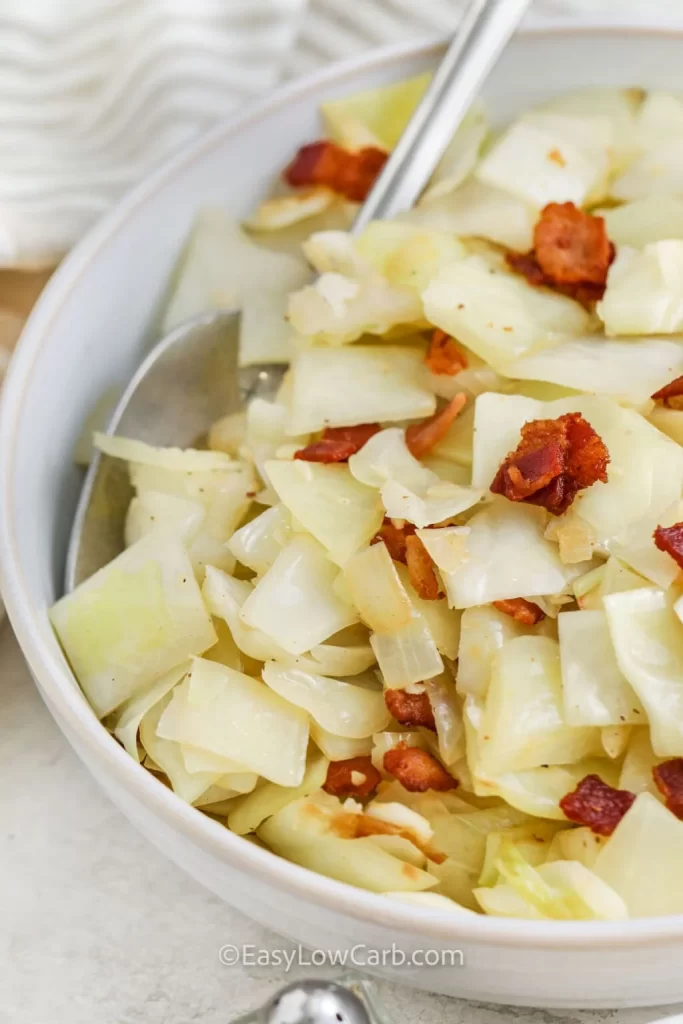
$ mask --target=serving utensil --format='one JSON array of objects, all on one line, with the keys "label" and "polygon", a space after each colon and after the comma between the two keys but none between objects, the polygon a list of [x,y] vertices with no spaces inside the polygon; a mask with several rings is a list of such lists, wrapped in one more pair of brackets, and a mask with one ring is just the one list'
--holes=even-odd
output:
[{"label": "serving utensil", "polygon": [[[276,393],[286,368],[276,363],[237,369],[239,310],[219,310],[200,315],[178,326],[153,348],[129,383],[107,426],[107,433],[126,436],[155,445],[188,447],[197,441],[219,417],[237,410],[257,395],[268,398]],[[351,232],[358,233],[373,219],[387,219],[413,207],[481,86],[530,4],[530,0],[472,0],[430,85],[357,216]],[[132,494],[124,463],[96,452],[86,475],[71,533],[65,572],[65,592],[69,592],[122,551],[126,511]]]}]

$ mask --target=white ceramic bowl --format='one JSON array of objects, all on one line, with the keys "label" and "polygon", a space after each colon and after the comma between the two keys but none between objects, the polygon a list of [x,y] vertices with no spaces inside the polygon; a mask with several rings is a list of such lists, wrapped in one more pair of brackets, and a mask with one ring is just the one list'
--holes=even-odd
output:
[{"label": "white ceramic bowl", "polygon": [[[46,609],[60,591],[66,542],[81,478],[70,462],[73,444],[88,409],[106,388],[129,377],[149,341],[149,326],[196,209],[204,203],[221,203],[240,214],[250,209],[298,145],[318,135],[317,102],[419,72],[434,63],[440,49],[428,46],[383,52],[338,66],[290,86],[247,113],[224,124],[172,160],[124,199],[86,238],[57,271],[29,321],[8,378],[1,415],[0,472],[0,557],[6,606],[41,693],[68,740],[113,801],[150,840],[207,887],[250,916],[308,947],[357,949],[354,960],[363,959],[365,949],[462,949],[465,967],[396,967],[396,978],[428,990],[495,1002],[558,1007],[606,1007],[663,1004],[683,998],[683,916],[620,923],[538,922],[447,915],[394,902],[315,875],[250,844],[187,806],[130,759],[100,725],[83,699],[50,629]],[[566,31],[517,36],[492,76],[485,92],[496,115],[504,118],[550,94],[583,84],[628,85],[680,88],[681,38],[661,33]]]}]

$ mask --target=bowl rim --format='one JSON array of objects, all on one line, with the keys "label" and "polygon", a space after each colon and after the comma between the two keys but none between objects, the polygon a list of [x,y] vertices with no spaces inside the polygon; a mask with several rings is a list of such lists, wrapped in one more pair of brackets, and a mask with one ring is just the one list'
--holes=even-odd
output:
[{"label": "bowl rim", "polygon": [[[436,56],[445,44],[442,40],[389,46],[336,63],[290,83],[226,119],[167,160],[132,189],[84,237],[55,271],[26,323],[6,379],[0,410],[0,582],[9,618],[31,671],[41,680],[41,693],[61,728],[62,721],[105,772],[145,808],[206,853],[310,905],[418,938],[517,948],[547,947],[556,950],[631,947],[683,940],[683,915],[633,919],[621,922],[592,922],[539,921],[456,914],[402,903],[322,876],[247,842],[181,800],[132,759],[104,729],[77,688],[65,660],[55,656],[38,633],[46,619],[44,606],[32,602],[18,557],[11,495],[14,469],[14,442],[23,403],[44,341],[68,294],[78,287],[82,273],[159,187],[247,126],[312,93],[374,69],[397,67],[410,58]],[[615,36],[682,37],[683,32],[661,28],[597,26],[523,28],[522,35],[533,37],[604,35]]]}]

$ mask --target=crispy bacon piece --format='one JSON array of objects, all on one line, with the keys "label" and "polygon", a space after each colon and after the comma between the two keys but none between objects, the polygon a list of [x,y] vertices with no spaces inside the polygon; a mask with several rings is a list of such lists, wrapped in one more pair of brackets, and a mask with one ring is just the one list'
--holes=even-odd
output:
[{"label": "crispy bacon piece", "polygon": [[516,598],[514,599],[507,599],[493,602],[493,605],[501,612],[510,616],[522,624],[531,626],[536,624],[545,618],[545,614],[538,605],[523,598]]},{"label": "crispy bacon piece", "polygon": [[468,367],[468,361],[466,355],[451,336],[439,329],[434,329],[425,361],[432,373],[439,375],[455,375]]},{"label": "crispy bacon piece", "polygon": [[409,426],[406,430],[405,438],[407,446],[414,457],[419,459],[430,451],[445,435],[450,427],[466,404],[467,396],[463,393],[459,393],[440,411],[420,423]]},{"label": "crispy bacon piece", "polygon": [[366,147],[356,151],[347,150],[332,141],[322,140],[301,147],[292,161],[283,173],[284,180],[293,187],[324,186],[352,201],[361,202],[367,197],[388,156],[386,152],[375,147]]},{"label": "crispy bacon piece", "polygon": [[680,376],[651,395],[653,400],[662,402],[666,405],[671,405],[680,409],[680,401],[675,401],[683,398],[683,376]]},{"label": "crispy bacon piece", "polygon": [[320,439],[295,452],[294,459],[315,462],[329,463],[346,462],[350,456],[359,451],[367,441],[371,437],[381,429],[377,423],[347,427],[333,428],[326,428],[323,432]]},{"label": "crispy bacon piece", "polygon": [[586,213],[579,209],[571,202],[546,204],[534,229],[534,251],[542,273],[557,284],[590,284],[604,288],[612,256],[604,218]]},{"label": "crispy bacon piece", "polygon": [[560,801],[560,807],[568,819],[588,827],[597,835],[610,836],[623,817],[635,800],[635,794],[629,791],[616,789],[607,784],[598,775],[592,774],[582,779],[576,789],[563,797]]},{"label": "crispy bacon piece", "polygon": [[683,758],[673,758],[653,767],[653,778],[657,787],[666,799],[666,806],[678,819],[683,819]]},{"label": "crispy bacon piece", "polygon": [[400,724],[410,727],[416,727],[421,726],[435,731],[435,722],[432,708],[427,693],[412,694],[400,689],[387,689],[384,693],[386,706],[391,714]]},{"label": "crispy bacon piece", "polygon": [[523,501],[545,507],[552,515],[562,515],[569,507],[579,491],[598,481],[606,482],[609,454],[602,440],[580,413],[568,413],[554,420],[537,420],[526,423],[521,430],[522,438],[517,448],[507,456],[501,465],[490,487],[492,493],[501,494],[513,501]]},{"label": "crispy bacon piece", "polygon": [[[343,799],[349,797],[364,798],[369,796],[376,788],[381,780],[380,772],[373,765],[370,756],[360,756],[341,761],[330,762],[325,783],[323,789],[328,793]],[[355,774],[364,776],[364,780],[360,783],[351,776]]]},{"label": "crispy bacon piece", "polygon": [[383,759],[383,765],[386,771],[393,776],[410,792],[445,791],[458,787],[458,781],[451,776],[435,757],[426,751],[415,747],[409,747],[406,743],[402,742],[386,752]]},{"label": "crispy bacon piece", "polygon": [[682,570],[683,568],[683,521],[668,527],[657,526],[653,534],[655,545],[658,549],[670,555]]},{"label": "crispy bacon piece", "polygon": [[407,538],[415,533],[416,528],[413,524],[406,522],[399,529],[389,518],[385,518],[379,531],[371,541],[371,545],[384,541],[392,560],[407,564]]},{"label": "crispy bacon piece", "polygon": [[534,248],[527,254],[512,252],[505,256],[511,268],[526,277],[531,285],[551,287],[589,307],[603,296],[609,267],[615,256],[615,249],[607,237],[604,219],[587,214],[570,202],[562,204],[551,203],[544,208],[534,230]]},{"label": "crispy bacon piece", "polygon": [[410,581],[419,597],[425,600],[437,600],[441,595],[441,587],[434,562],[428,552],[420,538],[415,535],[409,535],[406,539],[406,560]]}]

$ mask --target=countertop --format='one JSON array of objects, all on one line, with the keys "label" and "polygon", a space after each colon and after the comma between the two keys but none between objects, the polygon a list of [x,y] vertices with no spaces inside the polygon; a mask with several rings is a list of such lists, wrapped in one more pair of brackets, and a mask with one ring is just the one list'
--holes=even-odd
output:
[{"label": "countertop", "polygon": [[[221,1024],[265,1001],[272,992],[298,977],[310,976],[312,968],[237,967],[222,966],[218,950],[227,943],[265,948],[295,948],[228,907],[189,878],[147,843],[109,802],[74,755],[45,708],[29,676],[14,637],[6,622],[0,633],[1,694],[0,741],[0,1024]],[[492,1024],[513,1020],[523,1024],[590,1024],[611,1020],[624,1024],[642,1024],[669,1011],[571,1012],[535,1011],[468,1003],[405,989],[392,983],[377,986],[389,1019],[399,1024]]]}]

